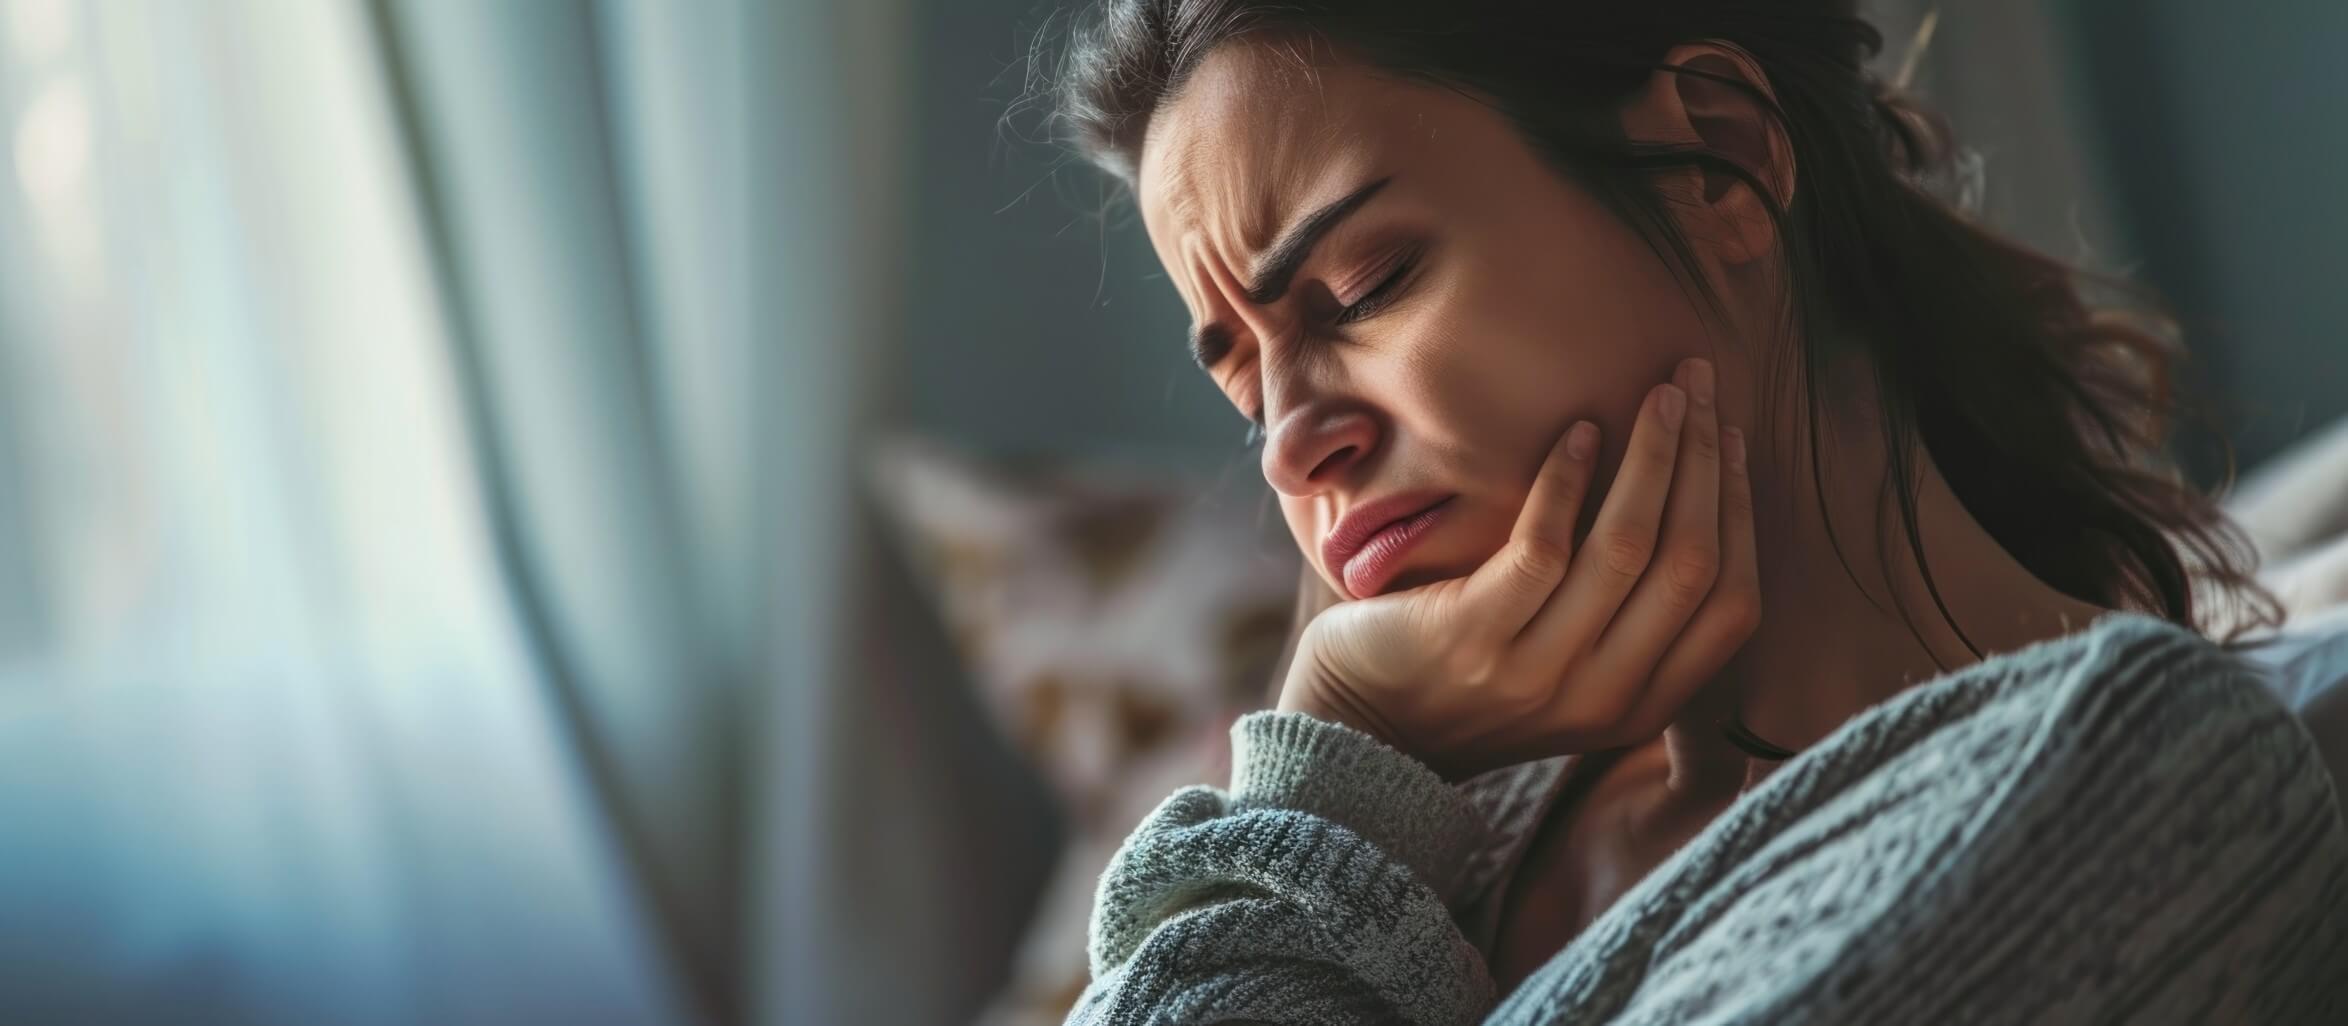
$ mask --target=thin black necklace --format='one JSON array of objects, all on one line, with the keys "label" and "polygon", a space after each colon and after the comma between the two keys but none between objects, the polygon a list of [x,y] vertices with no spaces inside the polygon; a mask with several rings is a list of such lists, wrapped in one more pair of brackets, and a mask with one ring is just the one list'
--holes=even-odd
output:
[{"label": "thin black necklace", "polygon": [[1770,761],[1785,761],[1793,758],[1799,753],[1760,738],[1745,725],[1739,715],[1732,714],[1722,726],[1724,736],[1727,741],[1742,751],[1757,758]]}]

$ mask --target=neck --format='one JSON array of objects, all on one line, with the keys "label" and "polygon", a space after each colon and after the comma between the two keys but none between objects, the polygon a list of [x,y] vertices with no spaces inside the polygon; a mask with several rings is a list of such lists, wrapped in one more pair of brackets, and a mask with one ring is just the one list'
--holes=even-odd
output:
[{"label": "neck", "polygon": [[2030,574],[1974,520],[1919,448],[1917,528],[1931,571],[1929,587],[1883,475],[1849,472],[1885,464],[1879,446],[1875,453],[1840,451],[1825,454],[1848,486],[1827,489],[1823,501],[1807,473],[1807,452],[1771,464],[1803,471],[1776,475],[1787,488],[1757,488],[1755,529],[1761,539],[1762,626],[1666,734],[1673,791],[1711,801],[1751,787],[1779,764],[1741,751],[1724,739],[1720,725],[1735,715],[1758,737],[1797,752],[1822,740],[1849,719],[1911,686],[1995,655],[2079,630],[2104,609],[2059,592]]}]

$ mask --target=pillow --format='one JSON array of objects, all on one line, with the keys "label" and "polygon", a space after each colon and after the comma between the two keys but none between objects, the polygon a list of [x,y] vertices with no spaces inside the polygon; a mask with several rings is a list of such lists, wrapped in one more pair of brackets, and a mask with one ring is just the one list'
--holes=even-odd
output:
[{"label": "pillow", "polygon": [[2275,564],[2318,547],[2324,543],[2348,535],[2348,419],[2343,419],[2267,460],[2245,478],[2224,504],[2229,515],[2242,527],[2266,562]]},{"label": "pillow", "polygon": [[[2247,476],[2221,506],[2251,543],[2259,564],[2256,579],[2280,602],[2285,628],[2348,602],[2348,420],[2343,420],[2269,459]],[[2220,614],[2213,625],[2221,631],[2251,612],[2212,592],[2206,595]]]},{"label": "pillow", "polygon": [[[2258,577],[2283,606],[2287,623],[2317,616],[2348,603],[2348,533],[2344,533],[2328,542],[2261,568]],[[2341,490],[2348,491],[2348,483],[2344,483]]]},{"label": "pillow", "polygon": [[2294,617],[2275,633],[2243,643],[2240,654],[2267,670],[2267,683],[2285,705],[2293,710],[2307,727],[2332,776],[2336,795],[2348,795],[2348,606],[2336,606],[2330,609]]},{"label": "pillow", "polygon": [[2268,669],[2270,685],[2307,727],[2333,777],[2336,795],[2348,794],[2348,420],[2343,420],[2271,459],[2247,477],[2224,506],[2257,548],[2262,565],[2256,577],[2282,605],[2283,624],[2247,642],[2243,654]]},{"label": "pillow", "polygon": [[871,470],[878,503],[940,612],[994,722],[1049,782],[1070,823],[1068,842],[1015,962],[1013,979],[980,1021],[991,1026],[1058,1026],[1089,978],[1085,936],[1097,878],[1124,837],[1169,793],[1189,783],[1220,783],[1228,772],[1228,727],[1237,714],[1264,705],[1290,622],[1300,559],[1258,476],[1230,474],[1219,480],[1060,463],[1018,465],[974,458],[935,442],[901,439],[875,449]]}]

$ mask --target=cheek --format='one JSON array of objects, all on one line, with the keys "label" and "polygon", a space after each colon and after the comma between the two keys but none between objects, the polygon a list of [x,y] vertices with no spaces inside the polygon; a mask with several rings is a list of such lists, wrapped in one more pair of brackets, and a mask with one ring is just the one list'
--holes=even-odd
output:
[{"label": "cheek", "polygon": [[[1678,360],[1700,347],[1702,331],[1685,297],[1643,245],[1604,232],[1584,231],[1580,241],[1552,243],[1538,255],[1497,263],[1488,277],[1496,292],[1480,301],[1508,321],[1492,334],[1509,349],[1506,360],[1526,369],[1518,388],[1560,396],[1570,404],[1608,403],[1628,389],[1634,396],[1667,377]],[[1576,413],[1584,417],[1603,411],[1590,408]]]},{"label": "cheek", "polygon": [[1316,511],[1316,504],[1310,499],[1282,495],[1279,499],[1282,514],[1299,549],[1309,560],[1317,564],[1320,540],[1330,525],[1324,522],[1322,515]]},{"label": "cheek", "polygon": [[1565,208],[1512,226],[1494,226],[1489,243],[1464,256],[1445,298],[1440,350],[1425,354],[1427,386],[1444,424],[1457,426],[1462,444],[1512,453],[1511,469],[1528,479],[1550,443],[1576,420],[1591,419],[1600,424],[1609,451],[1620,451],[1647,391],[1669,379],[1680,359],[1714,351],[1704,321],[1674,278],[1647,246],[1607,215]]},{"label": "cheek", "polygon": [[1572,278],[1529,275],[1497,266],[1487,273],[1464,275],[1464,286],[1431,318],[1443,326],[1426,334],[1409,367],[1421,425],[1478,476],[1529,477],[1552,441],[1578,419],[1596,420],[1611,445],[1625,435],[1647,390],[1668,378],[1679,359],[1701,347],[1664,313],[1670,308],[1640,300],[1637,287],[1585,289],[1559,284]]},{"label": "cheek", "polygon": [[[1461,572],[1505,542],[1539,465],[1559,436],[1577,420],[1595,420],[1603,432],[1602,468],[1617,465],[1644,399],[1685,357],[1710,351],[1702,321],[1665,271],[1643,251],[1624,252],[1610,239],[1573,247],[1520,240],[1462,257],[1446,274],[1446,285],[1417,319],[1409,359],[1397,363],[1404,380],[1394,394],[1406,395],[1420,453],[1440,459],[1447,483],[1472,495],[1443,543],[1426,551],[1431,578]],[[1602,501],[1609,468],[1584,512],[1585,525]]]}]

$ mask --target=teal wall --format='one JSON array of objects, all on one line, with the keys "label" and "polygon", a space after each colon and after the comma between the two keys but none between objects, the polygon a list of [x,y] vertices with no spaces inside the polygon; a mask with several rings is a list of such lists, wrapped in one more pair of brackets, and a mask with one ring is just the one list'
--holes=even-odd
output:
[{"label": "teal wall", "polygon": [[2183,319],[2203,383],[2219,395],[2218,420],[2232,431],[2245,466],[2348,411],[2348,187],[2348,72],[2339,59],[2348,40],[2348,4],[2333,0],[2268,0],[2238,4],[2188,0],[2085,0],[2068,6],[2064,24],[2116,207],[2143,259],[2140,275],[2171,301]]},{"label": "teal wall", "polygon": [[[1128,202],[1107,203],[1105,179],[1073,160],[1054,171],[1052,149],[1009,133],[997,121],[1021,94],[1027,46],[1049,5],[1027,0],[924,0],[920,2],[914,208],[908,230],[909,267],[897,421],[993,449],[1033,451],[1093,450],[1200,467],[1222,466],[1240,452],[1245,424],[1189,360],[1183,343],[1188,317],[1159,268]],[[1034,135],[1041,118],[1017,118],[1017,130]]]}]

